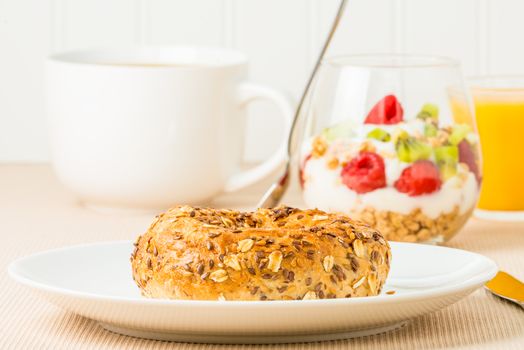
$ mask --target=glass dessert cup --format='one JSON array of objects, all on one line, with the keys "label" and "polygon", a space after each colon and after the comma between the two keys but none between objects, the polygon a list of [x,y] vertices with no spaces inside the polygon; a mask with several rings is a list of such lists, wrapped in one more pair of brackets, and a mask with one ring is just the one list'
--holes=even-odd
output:
[{"label": "glass dessert cup", "polygon": [[340,212],[361,220],[378,229],[390,240],[412,242],[440,243],[448,240],[460,230],[474,210],[479,191],[481,176],[479,143],[470,98],[464,84],[459,64],[451,59],[427,56],[373,55],[333,57],[324,62],[312,95],[300,155],[300,177],[304,200],[307,206],[334,212]]}]

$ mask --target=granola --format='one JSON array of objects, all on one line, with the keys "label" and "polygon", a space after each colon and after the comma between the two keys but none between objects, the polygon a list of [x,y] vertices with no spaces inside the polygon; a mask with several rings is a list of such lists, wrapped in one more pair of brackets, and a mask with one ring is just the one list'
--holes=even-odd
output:
[{"label": "granola", "polygon": [[459,214],[459,207],[455,206],[451,212],[442,214],[435,218],[431,218],[426,215],[419,209],[415,209],[406,215],[391,211],[379,211],[371,207],[359,212],[354,211],[350,214],[354,218],[362,221],[369,225],[374,227],[382,233],[386,239],[393,241],[435,243],[440,243],[449,240],[466,222],[471,215],[471,210],[463,214]]}]

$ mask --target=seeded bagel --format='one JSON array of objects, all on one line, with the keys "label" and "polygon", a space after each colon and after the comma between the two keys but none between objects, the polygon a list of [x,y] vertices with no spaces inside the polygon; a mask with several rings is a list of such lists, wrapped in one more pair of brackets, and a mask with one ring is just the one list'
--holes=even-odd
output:
[{"label": "seeded bagel", "polygon": [[144,296],[154,298],[208,300],[287,300],[355,297],[376,295],[380,292],[389,271],[391,256],[390,246],[379,232],[362,223],[354,221],[343,215],[329,214],[319,210],[301,210],[283,206],[273,209],[260,209],[254,212],[244,212],[180,206],[158,215],[145,234],[138,237],[131,258],[133,278]]}]

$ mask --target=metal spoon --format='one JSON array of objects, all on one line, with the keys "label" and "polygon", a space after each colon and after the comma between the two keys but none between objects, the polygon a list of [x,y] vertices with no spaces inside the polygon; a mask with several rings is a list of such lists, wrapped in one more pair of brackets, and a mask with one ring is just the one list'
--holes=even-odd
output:
[{"label": "metal spoon", "polygon": [[295,155],[301,135],[303,131],[298,127],[304,125],[301,122],[303,105],[306,99],[310,94],[312,86],[324,57],[340,21],[347,4],[347,0],[342,0],[330,30],[311,74],[298,104],[288,138],[287,157],[284,171],[277,182],[273,183],[269,189],[265,193],[258,204],[258,207],[262,208],[273,207],[279,204],[279,202],[289,186],[292,157]]},{"label": "metal spoon", "polygon": [[500,270],[493,279],[486,283],[485,288],[493,294],[499,297],[515,303],[516,304],[524,308],[524,283],[507,273]]}]

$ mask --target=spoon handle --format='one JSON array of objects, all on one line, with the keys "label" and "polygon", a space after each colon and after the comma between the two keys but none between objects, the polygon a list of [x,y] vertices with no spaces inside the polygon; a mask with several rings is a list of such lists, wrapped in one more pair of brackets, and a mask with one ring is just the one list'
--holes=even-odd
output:
[{"label": "spoon handle", "polygon": [[288,157],[291,158],[295,153],[298,147],[297,141],[300,139],[300,133],[297,127],[301,118],[303,106],[308,96],[310,95],[313,83],[334,35],[343,16],[347,4],[347,0],[342,0],[336,14],[330,30],[326,38],[306,85],[304,89],[295,113],[288,140]]},{"label": "spoon handle", "polygon": [[342,0],[336,14],[332,25],[305,87],[296,110],[288,137],[287,153],[287,157],[284,171],[276,182],[274,182],[264,194],[256,207],[263,208],[267,208],[277,206],[286,191],[289,185],[291,164],[293,157],[296,153],[303,133],[302,112],[303,106],[308,96],[310,95],[313,84],[326,52],[330,45],[332,39],[340,22],[347,4],[348,0]]}]

